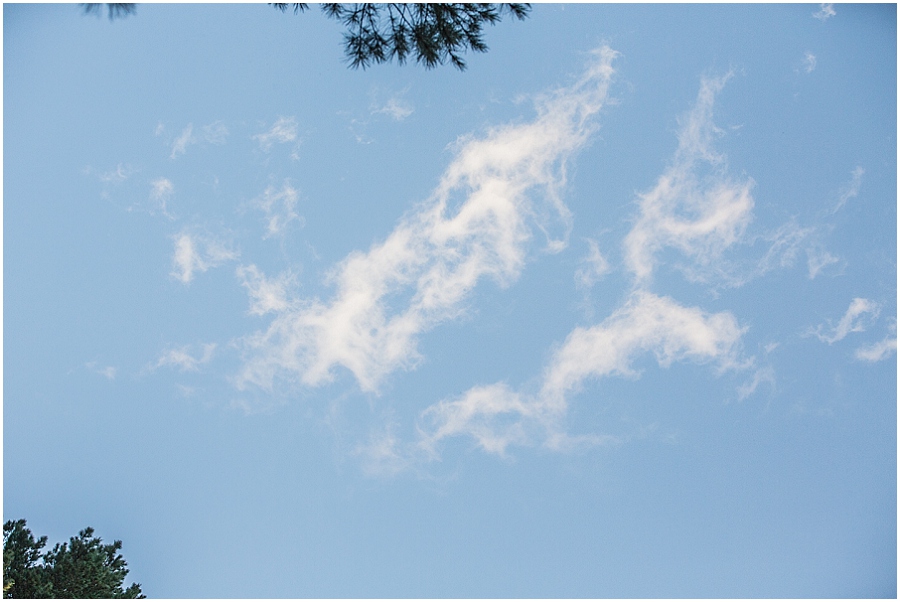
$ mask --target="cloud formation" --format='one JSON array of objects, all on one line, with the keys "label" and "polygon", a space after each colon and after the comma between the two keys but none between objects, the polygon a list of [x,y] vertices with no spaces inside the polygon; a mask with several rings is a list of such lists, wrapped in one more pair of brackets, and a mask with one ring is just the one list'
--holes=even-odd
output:
[{"label": "cloud formation", "polygon": [[262,195],[253,201],[254,206],[264,212],[266,220],[266,232],[264,238],[282,235],[291,222],[302,221],[295,209],[299,198],[299,192],[291,184],[287,178],[280,189],[271,185],[266,188]]},{"label": "cloud formation", "polygon": [[807,256],[808,276],[810,280],[814,279],[825,267],[840,262],[839,258],[817,245],[807,247]]},{"label": "cloud formation", "polygon": [[192,233],[186,230],[174,237],[175,243],[175,248],[172,261],[173,267],[171,275],[183,283],[188,284],[193,280],[195,273],[204,272],[227,261],[236,259],[238,255],[220,242],[209,236]]},{"label": "cloud formation", "polygon": [[836,326],[819,325],[813,332],[821,341],[832,344],[843,339],[849,334],[855,332],[863,332],[871,321],[879,315],[881,305],[864,298],[854,298],[844,315]]},{"label": "cloud formation", "polygon": [[252,138],[257,140],[261,149],[266,152],[270,150],[273,144],[293,142],[297,139],[297,131],[298,125],[295,117],[280,117],[267,132],[252,136]]},{"label": "cloud formation", "polygon": [[174,159],[179,155],[184,154],[188,145],[197,142],[193,135],[193,126],[190,122],[176,139],[173,144],[170,159]]},{"label": "cloud formation", "polygon": [[176,368],[182,372],[194,372],[198,371],[200,366],[209,362],[212,358],[217,345],[212,343],[202,345],[202,352],[198,357],[190,353],[191,346],[174,347],[165,351],[151,367],[154,369],[166,366]]},{"label": "cloud formation", "polygon": [[[561,423],[568,409],[570,395],[581,388],[586,380],[616,375],[636,376],[632,363],[643,353],[653,354],[660,366],[666,367],[676,361],[715,362],[723,369],[738,366],[739,343],[744,330],[730,313],[709,314],[697,308],[685,307],[670,298],[639,290],[626,303],[601,323],[589,328],[575,328],[555,352],[544,372],[539,393],[532,395],[516,392],[503,383],[474,387],[456,399],[441,402],[427,409],[422,415],[419,446],[433,454],[438,443],[445,438],[462,435],[472,437],[481,449],[503,455],[510,444],[532,444],[537,438],[545,447],[556,448],[565,447],[578,440],[566,435]],[[580,439],[595,444],[602,439],[589,437]]]},{"label": "cloud formation", "polygon": [[[732,75],[719,78],[703,78],[695,106],[681,121],[678,148],[670,165],[658,180],[656,186],[638,197],[639,216],[624,242],[625,265],[634,275],[637,288],[650,284],[657,262],[656,255],[665,247],[676,248],[694,263],[688,272],[692,279],[703,280],[705,271],[713,270],[724,250],[738,241],[751,220],[754,203],[751,193],[753,180],[735,181],[725,174],[725,159],[713,149],[712,142],[721,132],[712,121],[712,111],[716,95]],[[710,172],[702,178],[699,171],[704,168]]]},{"label": "cloud formation", "polygon": [[583,258],[581,266],[576,270],[575,275],[576,287],[583,289],[590,289],[600,278],[611,270],[608,260],[600,253],[597,241],[591,239],[587,239],[589,250],[587,255]]},{"label": "cloud formation", "polygon": [[891,356],[897,350],[896,323],[892,325],[893,336],[889,336],[876,343],[858,348],[855,353],[855,357],[859,360],[866,361],[874,363],[885,359]]},{"label": "cloud formation", "polygon": [[150,200],[154,202],[159,208],[163,215],[170,219],[174,219],[167,209],[167,202],[171,199],[174,194],[174,185],[169,179],[161,177],[151,181]]},{"label": "cloud formation", "polygon": [[816,67],[817,60],[815,55],[808,51],[804,54],[803,65],[804,69],[807,73],[811,73]]},{"label": "cloud formation", "polygon": [[264,315],[268,313],[277,313],[287,310],[291,305],[290,292],[295,285],[295,277],[291,272],[287,272],[274,279],[267,278],[254,264],[246,266],[239,266],[236,270],[236,275],[248,292],[251,300],[250,315]]},{"label": "cloud formation", "polygon": [[93,372],[101,375],[111,381],[114,380],[117,373],[117,368],[110,366],[100,367],[96,361],[92,361],[85,364],[85,367]]},{"label": "cloud formation", "polygon": [[748,382],[738,388],[738,396],[739,400],[743,400],[754,394],[760,384],[767,383],[773,390],[776,386],[775,371],[770,365],[756,370],[752,379]]},{"label": "cloud formation", "polygon": [[206,141],[212,144],[220,145],[225,144],[229,132],[224,123],[220,119],[203,127],[203,133]]},{"label": "cloud formation", "polygon": [[[538,393],[529,394],[514,390],[504,383],[472,388],[457,399],[445,400],[426,409],[420,419],[418,448],[434,457],[438,443],[448,437],[469,436],[485,451],[504,455],[508,446],[540,443],[554,450],[616,439],[593,436],[571,437],[563,426],[571,395],[581,389],[586,381],[615,375],[635,377],[634,360],[642,354],[652,354],[663,368],[676,361],[715,362],[721,369],[749,367],[750,363],[739,359],[740,343],[745,330],[729,312],[709,314],[696,307],[685,307],[669,297],[654,294],[648,290],[657,262],[656,253],[666,246],[676,247],[694,263],[686,269],[690,278],[698,275],[694,268],[709,269],[726,248],[738,241],[751,217],[753,202],[749,192],[753,181],[734,182],[725,175],[725,159],[711,148],[713,139],[719,132],[711,120],[714,98],[731,75],[715,79],[703,79],[695,106],[680,122],[679,145],[673,159],[652,190],[637,197],[639,215],[623,243],[626,267],[635,275],[635,287],[624,304],[598,325],[575,328],[552,356],[543,373]],[[581,268],[575,275],[588,285],[593,275],[607,267],[594,242],[589,258],[594,270]],[[702,167],[709,168],[705,178],[697,175]],[[747,395],[759,384],[748,384]]]},{"label": "cloud formation", "polygon": [[390,97],[382,106],[371,110],[372,114],[383,114],[387,115],[396,121],[401,121],[410,116],[414,111],[413,105],[398,95]]},{"label": "cloud formation", "polygon": [[824,22],[829,18],[835,16],[836,12],[833,7],[833,3],[820,3],[820,10],[812,14],[813,17],[818,19]]},{"label": "cloud formation", "polygon": [[851,174],[851,179],[849,183],[843,187],[840,193],[839,200],[831,212],[833,214],[840,210],[849,200],[858,196],[862,181],[862,177],[866,171],[861,166],[857,166]]},{"label": "cloud formation", "polygon": [[117,166],[115,170],[104,172],[99,175],[100,181],[106,183],[119,183],[126,180],[137,171],[129,165],[124,165],[120,163]]},{"label": "cloud formation", "polygon": [[[304,300],[279,313],[266,331],[244,338],[246,361],[236,381],[239,387],[251,385],[270,390],[277,377],[315,387],[331,380],[338,365],[352,372],[362,390],[373,391],[390,371],[413,368],[418,358],[417,335],[461,314],[470,291],[485,277],[505,287],[517,278],[525,262],[526,250],[535,230],[544,232],[550,252],[565,248],[572,218],[561,197],[567,159],[583,146],[596,127],[592,118],[604,106],[616,52],[605,46],[594,53],[592,64],[575,84],[538,98],[535,121],[492,129],[483,139],[467,138],[458,142],[456,156],[428,201],[403,218],[388,237],[365,252],[353,252],[330,271],[328,280],[336,290],[330,301]],[[557,237],[552,230],[563,230]]]}]

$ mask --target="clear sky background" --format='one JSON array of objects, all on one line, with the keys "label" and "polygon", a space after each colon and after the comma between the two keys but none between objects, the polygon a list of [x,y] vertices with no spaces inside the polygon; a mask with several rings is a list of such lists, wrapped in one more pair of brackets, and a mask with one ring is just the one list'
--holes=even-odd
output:
[{"label": "clear sky background", "polygon": [[486,31],[489,53],[468,56],[468,71],[390,64],[355,72],[344,65],[340,26],[314,10],[296,17],[262,5],[143,5],[123,21],[84,16],[74,5],[3,5],[4,213],[3,513],[60,542],[90,524],[104,540],[122,539],[133,579],[152,597],[896,597],[897,50],[895,5],[536,5],[526,22],[506,21]]}]

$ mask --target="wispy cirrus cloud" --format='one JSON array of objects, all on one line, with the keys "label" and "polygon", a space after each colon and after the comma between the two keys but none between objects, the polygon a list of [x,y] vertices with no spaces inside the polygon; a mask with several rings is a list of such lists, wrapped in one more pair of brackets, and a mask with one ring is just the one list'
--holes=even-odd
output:
[{"label": "wispy cirrus cloud", "polygon": [[849,200],[858,196],[862,182],[862,178],[866,171],[861,166],[857,166],[851,173],[851,180],[841,189],[838,201],[831,212],[833,214],[838,212]]},{"label": "wispy cirrus cloud", "polygon": [[414,106],[403,97],[409,89],[406,89],[389,97],[385,102],[381,103],[373,104],[370,110],[371,114],[383,114],[388,116],[395,121],[402,121],[411,115],[414,111]]},{"label": "wispy cirrus cloud", "polygon": [[267,278],[255,265],[251,264],[246,266],[239,266],[236,270],[236,275],[244,287],[248,289],[248,294],[251,300],[250,315],[262,315],[281,312],[287,310],[291,305],[292,291],[296,285],[296,278],[292,272],[286,272],[273,279]]},{"label": "wispy cirrus cloud", "polygon": [[[704,271],[713,270],[723,251],[739,240],[751,220],[754,203],[751,193],[752,179],[734,180],[725,174],[725,158],[714,150],[712,142],[721,132],[712,121],[712,112],[716,95],[732,75],[717,78],[703,78],[694,108],[680,121],[679,146],[671,163],[651,190],[638,195],[639,216],[624,242],[625,262],[628,269],[634,274],[637,288],[649,284],[657,264],[656,255],[665,247],[676,248],[692,261],[691,274],[695,279],[704,280]],[[706,177],[701,177],[700,170],[708,171]]]},{"label": "wispy cirrus cloud", "polygon": [[271,185],[266,188],[263,193],[252,202],[253,206],[264,212],[266,221],[266,233],[263,238],[283,235],[287,227],[293,222],[298,222],[302,223],[302,219],[296,211],[296,207],[299,197],[299,191],[291,185],[291,181],[286,179],[280,189]]},{"label": "wispy cirrus cloud", "polygon": [[[776,267],[788,267],[794,264],[801,252],[805,252],[807,259],[808,277],[813,280],[829,266],[841,263],[841,258],[829,252],[821,241],[823,234],[828,228],[821,225],[801,227],[792,219],[764,237],[770,242],[769,250],[759,263],[755,272],[751,277],[759,276]],[[865,170],[858,165],[851,173],[851,180],[840,189],[838,203],[826,214],[834,215],[851,199],[858,195]]]},{"label": "wispy cirrus cloud", "polygon": [[190,122],[184,129],[181,134],[177,137],[173,143],[170,158],[174,160],[178,155],[182,155],[186,153],[187,146],[196,142],[196,139],[193,134],[193,126]]},{"label": "wispy cirrus cloud", "polygon": [[[185,154],[189,145],[196,144],[202,140],[210,144],[221,145],[226,143],[229,132],[227,127],[223,121],[218,120],[201,127],[199,133],[195,131],[193,123],[189,123],[174,140],[171,148],[170,159],[174,159],[181,155]],[[154,134],[158,136],[165,132],[165,125],[159,121]]]},{"label": "wispy cirrus cloud", "polygon": [[189,284],[193,279],[196,273],[201,273],[228,261],[237,259],[238,254],[219,241],[209,235],[195,233],[185,230],[174,237],[175,247],[172,260],[173,268],[171,275],[184,284]]},{"label": "wispy cirrus cloud", "polygon": [[226,143],[229,131],[225,124],[220,119],[203,127],[203,135],[205,140],[211,144],[221,145]]},{"label": "wispy cirrus cloud", "polygon": [[820,10],[812,14],[813,17],[820,20],[824,22],[831,17],[835,16],[836,12],[833,7],[833,3],[820,3]]},{"label": "wispy cirrus cloud", "polygon": [[872,344],[859,347],[855,352],[856,359],[873,363],[884,360],[896,352],[897,348],[896,325],[896,321],[893,321],[890,328],[891,334],[880,341]]},{"label": "wispy cirrus cloud", "polygon": [[138,171],[138,170],[127,164],[121,163],[117,165],[116,169],[103,172],[99,174],[99,181],[106,183],[114,183],[112,184],[123,182]]},{"label": "wispy cirrus cloud", "polygon": [[[606,46],[595,52],[592,65],[574,85],[554,91],[537,100],[537,118],[532,122],[491,129],[483,139],[467,138],[458,142],[456,156],[426,203],[403,218],[385,240],[364,252],[354,252],[333,268],[328,279],[336,291],[330,301],[306,300],[278,314],[267,330],[244,338],[245,364],[236,381],[240,388],[252,385],[269,390],[277,377],[315,387],[333,379],[336,366],[350,370],[363,390],[374,391],[389,372],[413,367],[418,359],[417,335],[461,314],[469,292],[485,277],[506,286],[517,278],[525,262],[526,250],[535,230],[545,233],[548,251],[564,249],[571,226],[571,215],[561,197],[567,159],[584,144],[596,126],[592,118],[604,105],[616,53]],[[562,229],[559,237],[550,232]]]},{"label": "wispy cirrus cloud", "polygon": [[813,245],[806,248],[807,256],[808,276],[810,280],[814,279],[825,268],[830,265],[835,264],[840,262],[840,258],[832,254],[819,245]]},{"label": "wispy cirrus cloud", "polygon": [[[753,362],[740,360],[740,343],[745,330],[729,312],[708,313],[696,307],[686,307],[669,297],[648,291],[657,262],[656,253],[667,245],[678,248],[701,269],[709,269],[725,249],[738,241],[750,219],[753,201],[750,195],[751,180],[736,182],[726,177],[724,158],[713,149],[712,141],[719,132],[711,120],[715,96],[730,76],[702,80],[695,107],[680,121],[679,146],[673,159],[652,190],[637,197],[639,216],[624,240],[625,265],[635,275],[635,287],[626,302],[598,325],[575,328],[554,352],[542,376],[539,390],[534,394],[515,390],[504,383],[474,387],[458,398],[439,402],[421,414],[418,448],[434,456],[438,444],[448,437],[469,436],[485,451],[504,455],[508,446],[539,444],[555,449],[617,441],[617,437],[569,436],[563,425],[572,395],[588,381],[616,375],[635,377],[634,361],[643,354],[652,354],[663,368],[676,361],[715,362],[721,369],[746,369]],[[592,247],[593,262],[605,267],[596,248]],[[702,167],[709,168],[705,179],[696,173]]]},{"label": "wispy cirrus cloud", "polygon": [[834,326],[821,324],[808,332],[818,337],[821,341],[832,344],[845,338],[848,334],[856,332],[863,332],[867,327],[880,313],[881,305],[864,298],[854,298],[838,324]]},{"label": "wispy cirrus cloud", "polygon": [[583,289],[590,289],[601,278],[611,270],[609,262],[600,251],[597,241],[592,239],[587,239],[589,249],[587,255],[582,259],[580,267],[576,270],[575,275],[576,287]]},{"label": "wispy cirrus cloud", "polygon": [[773,390],[776,386],[775,372],[773,366],[766,366],[756,370],[751,380],[739,387],[737,392],[739,400],[743,400],[753,395],[761,384],[768,384]]},{"label": "wispy cirrus cloud", "polygon": [[199,371],[200,366],[210,362],[217,346],[215,343],[202,344],[200,354],[192,354],[192,346],[188,345],[170,348],[163,352],[156,362],[150,365],[150,369],[157,369],[163,367],[170,367],[175,368],[182,372],[194,372]]},{"label": "wispy cirrus cloud", "polygon": [[160,177],[151,182],[150,200],[154,202],[159,208],[162,214],[171,219],[175,218],[168,212],[167,205],[168,201],[174,196],[174,186],[170,179]]},{"label": "wispy cirrus cloud", "polygon": [[111,381],[115,379],[117,372],[117,368],[110,366],[100,366],[96,361],[86,362],[85,367],[93,372],[103,376]]},{"label": "wispy cirrus cloud", "polygon": [[252,136],[252,138],[257,140],[261,150],[268,152],[275,143],[286,143],[296,141],[298,125],[295,117],[279,117],[270,129],[263,133]]},{"label": "wispy cirrus cloud", "polygon": [[815,55],[810,51],[805,52],[802,64],[804,69],[807,73],[811,73],[816,68],[817,60]]},{"label": "wispy cirrus cloud", "polygon": [[570,396],[581,388],[587,379],[598,379],[614,375],[636,376],[632,363],[645,352],[654,355],[659,365],[665,367],[677,361],[716,362],[722,370],[739,366],[739,343],[744,330],[729,312],[710,314],[695,307],[685,307],[670,298],[639,290],[621,307],[601,323],[589,328],[575,328],[553,355],[544,372],[539,390],[535,395],[517,392],[504,383],[474,387],[458,398],[443,401],[427,409],[422,415],[419,446],[434,455],[438,442],[449,437],[469,436],[486,452],[504,454],[508,446],[539,444],[551,448],[565,448],[574,442],[599,443],[616,439],[591,436],[573,438],[566,434],[562,422],[568,410]]}]

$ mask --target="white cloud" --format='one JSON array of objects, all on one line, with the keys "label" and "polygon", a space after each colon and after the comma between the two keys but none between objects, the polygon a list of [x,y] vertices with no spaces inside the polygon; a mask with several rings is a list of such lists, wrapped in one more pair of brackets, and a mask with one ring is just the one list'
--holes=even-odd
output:
[{"label": "white cloud", "polygon": [[193,126],[189,123],[174,142],[170,156],[171,159],[175,159],[177,155],[184,154],[188,145],[197,142],[193,135]]},{"label": "white cloud", "polygon": [[822,21],[824,21],[831,17],[836,15],[836,12],[833,7],[833,3],[820,3],[820,10],[811,14],[816,18]]},{"label": "white cloud", "polygon": [[296,211],[296,207],[299,196],[298,191],[292,187],[289,180],[285,180],[280,190],[271,185],[266,188],[262,195],[253,201],[253,205],[265,212],[267,231],[264,238],[281,235],[292,221],[302,221]]},{"label": "white cloud", "polygon": [[356,447],[353,453],[361,458],[363,470],[370,476],[393,476],[409,468],[414,464],[415,450],[410,450],[409,446],[400,441],[394,432],[394,426],[392,422],[381,432],[372,433],[366,443]]},{"label": "white cloud", "polygon": [[876,362],[885,359],[895,352],[897,348],[897,340],[896,336],[891,337],[889,336],[879,342],[858,348],[855,353],[856,358],[863,361]]},{"label": "white cloud", "polygon": [[204,126],[203,129],[205,140],[210,143],[220,145],[225,144],[229,132],[227,128],[221,120],[219,120]]},{"label": "white cloud", "polygon": [[421,446],[433,454],[436,443],[448,437],[466,435],[472,437],[483,450],[503,455],[510,444],[522,445],[529,443],[528,431],[532,425],[527,423],[539,421],[539,403],[524,400],[522,396],[503,383],[493,385],[474,387],[457,399],[443,401],[430,407],[423,412],[422,419],[426,426],[420,426]]},{"label": "white cloud", "polygon": [[846,185],[841,190],[838,202],[832,210],[831,213],[833,214],[840,210],[849,200],[858,196],[863,176],[865,171],[861,166],[857,166],[851,174],[851,181]]},{"label": "white cloud", "polygon": [[155,202],[159,207],[161,212],[170,219],[174,219],[172,215],[167,212],[167,202],[171,199],[174,194],[174,186],[172,182],[166,178],[161,177],[151,182],[150,200]]},{"label": "white cloud", "polygon": [[414,111],[413,105],[398,95],[389,98],[383,106],[372,110],[372,114],[385,114],[397,121],[401,121],[411,115]]},{"label": "white cloud", "polygon": [[[714,269],[724,250],[739,240],[752,218],[753,200],[750,192],[753,180],[733,181],[724,174],[725,159],[712,148],[713,139],[722,132],[712,122],[712,113],[715,97],[729,78],[731,74],[715,79],[703,79],[695,106],[680,122],[679,145],[671,164],[660,177],[654,188],[638,197],[640,214],[624,242],[626,266],[634,273],[638,287],[649,283],[656,265],[656,254],[665,247],[674,247],[692,259],[694,263],[688,274],[693,279],[702,280],[704,271]],[[698,172],[704,166],[712,171],[702,179]]]},{"label": "white cloud", "polygon": [[767,252],[759,261],[754,275],[759,276],[778,267],[791,267],[795,262],[803,246],[815,233],[815,228],[802,228],[795,221],[791,220],[773,231],[762,237],[769,245]]},{"label": "white cloud", "polygon": [[274,143],[286,143],[295,141],[297,138],[297,123],[295,117],[280,117],[271,128],[267,132],[255,135],[251,138],[257,139],[262,150],[268,152]]},{"label": "white cloud", "polygon": [[[369,115],[385,115],[397,122],[401,122],[413,114],[415,110],[413,104],[405,98],[411,87],[407,87],[399,91],[384,91],[376,87],[370,90],[370,96]],[[357,118],[351,118],[349,128],[359,144],[371,144],[374,140],[367,132],[369,125],[369,120]]]},{"label": "white cloud", "polygon": [[[810,333],[815,334],[821,341],[831,344],[841,340],[851,333],[864,331],[870,321],[877,317],[880,311],[880,305],[867,299],[861,298],[854,298],[844,315],[836,326],[826,328],[825,325],[820,325]],[[830,330],[830,334],[824,334],[823,329]]]},{"label": "white cloud", "polygon": [[760,384],[767,383],[773,390],[776,386],[775,371],[770,365],[766,367],[756,370],[752,379],[743,385],[738,390],[738,396],[740,400],[744,400],[753,394]]},{"label": "white cloud", "polygon": [[[594,53],[594,63],[576,84],[541,97],[537,103],[538,117],[532,122],[491,129],[483,139],[465,138],[458,143],[456,156],[427,203],[402,219],[385,241],[372,246],[367,253],[354,252],[333,268],[328,279],[337,290],[331,301],[307,300],[278,315],[267,330],[245,338],[246,363],[236,381],[239,387],[253,385],[269,389],[278,376],[314,387],[332,379],[336,365],[350,370],[363,390],[376,390],[382,378],[396,369],[413,367],[418,359],[417,335],[461,313],[470,290],[485,277],[505,286],[518,278],[534,228],[545,233],[548,251],[564,249],[571,226],[571,215],[561,198],[567,158],[584,144],[595,126],[590,118],[604,106],[616,53],[605,46]],[[551,234],[553,229],[563,230],[558,237]]]},{"label": "white cloud", "polygon": [[[711,267],[725,248],[739,240],[751,216],[753,201],[749,193],[753,181],[733,182],[724,175],[724,157],[714,152],[711,142],[720,133],[711,120],[714,97],[730,76],[717,79],[703,79],[695,108],[681,121],[678,151],[654,189],[639,196],[640,215],[624,241],[626,265],[636,275],[636,286],[626,303],[602,322],[589,328],[575,328],[553,355],[543,373],[537,394],[519,392],[502,383],[472,388],[458,398],[440,402],[424,411],[419,429],[421,449],[434,456],[437,443],[451,436],[470,436],[483,450],[503,455],[510,445],[525,445],[540,441],[545,447],[560,449],[573,446],[618,441],[611,437],[570,437],[561,424],[567,413],[571,394],[579,390],[587,380],[617,375],[637,377],[633,363],[641,354],[652,353],[663,368],[676,361],[715,362],[722,369],[748,367],[749,363],[739,361],[740,341],[745,331],[730,312],[710,314],[699,309],[682,306],[671,298],[654,294],[646,290],[657,262],[655,255],[663,246],[676,247],[703,269]],[[582,286],[588,286],[609,267],[594,241],[589,241],[588,266],[580,268],[575,276]],[[703,179],[698,172],[703,165],[712,169]],[[760,383],[747,384],[747,395]],[[766,372],[758,372],[758,379],[766,378]]]},{"label": "white cloud", "polygon": [[503,455],[508,446],[533,444],[538,438],[545,447],[556,448],[579,443],[599,443],[616,441],[609,437],[569,437],[560,427],[568,409],[568,396],[579,389],[587,379],[618,375],[634,376],[633,362],[641,353],[652,353],[663,368],[676,361],[717,362],[721,368],[738,367],[738,348],[744,331],[730,313],[709,314],[698,309],[681,306],[672,299],[641,291],[633,294],[627,303],[601,323],[589,328],[575,328],[554,354],[544,372],[539,393],[530,395],[514,391],[504,383],[474,387],[456,399],[442,401],[424,411],[420,427],[420,447],[433,455],[440,440],[455,436],[470,436],[483,450]]},{"label": "white cloud", "polygon": [[186,230],[174,237],[175,243],[175,248],[173,256],[173,270],[172,275],[185,284],[191,283],[196,272],[204,272],[227,261],[236,259],[238,255],[213,238],[208,236],[191,233]]},{"label": "white cloud", "polygon": [[588,254],[582,261],[582,266],[576,270],[575,275],[576,285],[580,288],[589,289],[604,275],[610,271],[610,267],[606,258],[600,253],[597,241],[591,239],[587,239],[589,250]]},{"label": "white cloud", "polygon": [[804,69],[807,73],[811,73],[816,67],[817,60],[815,55],[808,51],[804,53],[803,65]]},{"label": "white cloud", "polygon": [[797,264],[800,257],[804,252],[807,258],[808,277],[812,279],[819,275],[828,266],[840,262],[840,258],[836,257],[826,250],[820,241],[822,233],[820,226],[802,227],[792,219],[777,228],[753,237],[747,243],[753,245],[760,241],[767,247],[765,253],[758,259],[752,262],[749,268],[738,271],[735,267],[724,263],[715,272],[726,286],[739,287],[776,269],[790,268]]},{"label": "white cloud", "polygon": [[167,350],[159,357],[156,363],[151,366],[154,369],[166,366],[177,368],[182,372],[195,372],[199,370],[200,365],[208,363],[212,358],[216,347],[216,343],[202,344],[202,351],[199,356],[195,356],[190,353],[191,346],[174,347]]},{"label": "white cloud", "polygon": [[98,374],[103,376],[109,380],[114,380],[117,373],[117,368],[110,366],[102,367],[98,366],[97,362],[93,361],[85,364],[85,367],[94,372]]},{"label": "white cloud", "polygon": [[252,301],[249,313],[256,315],[264,315],[271,312],[282,312],[289,308],[291,304],[289,292],[295,285],[295,278],[292,273],[287,272],[274,279],[267,278],[254,264],[246,266],[239,266],[236,270],[236,276],[241,280],[241,284],[248,289],[248,293]]},{"label": "white cloud", "polygon": [[823,269],[829,265],[837,263],[841,260],[837,257],[817,246],[812,246],[807,248],[808,264],[808,273],[810,279],[814,279]]},{"label": "white cloud", "polygon": [[124,181],[137,171],[137,170],[129,165],[124,165],[120,163],[117,166],[115,170],[104,172],[99,175],[100,181],[108,183],[119,183]]},{"label": "white cloud", "polygon": [[698,308],[687,308],[668,297],[661,297],[645,291],[637,291],[628,302],[600,324],[589,328],[577,328],[570,333],[562,347],[555,353],[544,378],[542,393],[545,399],[562,400],[567,392],[577,388],[587,377],[600,377],[612,374],[636,376],[630,366],[636,354],[643,352],[652,352],[661,366],[669,366],[672,362],[687,359],[698,360],[718,360],[723,367],[737,367],[737,345],[744,331],[730,313],[707,314]]}]

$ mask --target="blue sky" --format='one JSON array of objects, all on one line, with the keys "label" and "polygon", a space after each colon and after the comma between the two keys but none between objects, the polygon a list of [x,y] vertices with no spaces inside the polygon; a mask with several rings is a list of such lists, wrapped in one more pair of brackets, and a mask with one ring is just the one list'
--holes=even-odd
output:
[{"label": "blue sky", "polygon": [[343,62],[340,25],[313,11],[295,17],[261,5],[139,5],[137,14],[115,22],[82,15],[74,5],[4,5],[4,519],[25,517],[34,531],[58,542],[90,524],[107,540],[122,539],[132,578],[157,597],[896,597],[896,366],[897,200],[896,11],[895,5],[536,5],[525,22],[504,22],[486,31],[489,53],[468,56],[468,71],[391,64],[353,72]]}]

